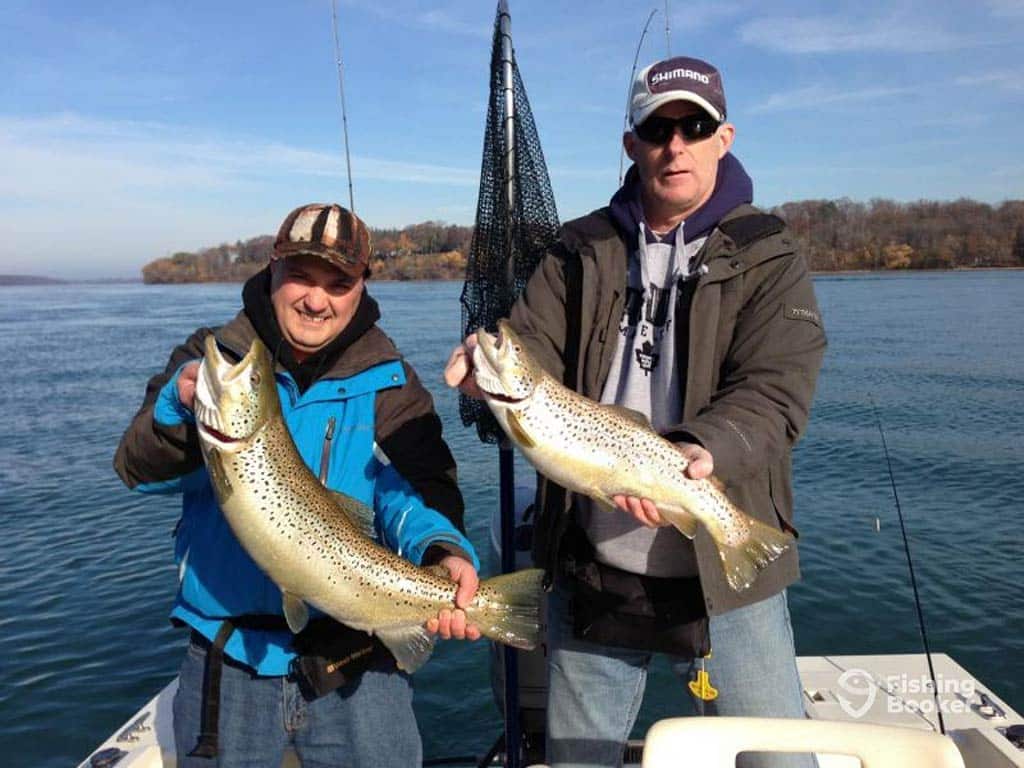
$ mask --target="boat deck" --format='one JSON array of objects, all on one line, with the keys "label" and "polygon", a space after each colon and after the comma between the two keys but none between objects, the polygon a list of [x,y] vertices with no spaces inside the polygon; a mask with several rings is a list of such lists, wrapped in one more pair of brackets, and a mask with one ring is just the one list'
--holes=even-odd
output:
[{"label": "boat deck", "polygon": [[[936,702],[929,688],[927,662],[923,654],[902,655],[836,656],[799,657],[798,662],[809,716],[814,719],[878,724],[939,731]],[[1024,718],[949,656],[935,653],[932,657],[946,732],[958,746],[968,768],[1024,768]],[[80,768],[172,768],[175,764],[171,706],[177,683],[175,679],[80,764]],[[861,762],[849,756],[819,755],[820,768],[856,768]],[[118,761],[104,764],[95,759],[106,750],[118,750],[123,753]],[[293,756],[286,760],[285,766],[298,765]],[[639,755],[635,743],[630,757]]]}]

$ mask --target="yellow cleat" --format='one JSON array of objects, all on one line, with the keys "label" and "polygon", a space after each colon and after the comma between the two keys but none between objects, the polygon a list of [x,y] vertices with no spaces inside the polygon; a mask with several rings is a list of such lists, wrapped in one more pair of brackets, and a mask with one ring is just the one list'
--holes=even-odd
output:
[{"label": "yellow cleat", "polygon": [[705,659],[710,658],[711,652],[701,659],[701,669],[697,672],[696,679],[688,683],[688,687],[691,693],[698,699],[702,701],[711,701],[717,698],[718,694],[718,690],[711,685],[709,675],[704,667],[705,665]]}]

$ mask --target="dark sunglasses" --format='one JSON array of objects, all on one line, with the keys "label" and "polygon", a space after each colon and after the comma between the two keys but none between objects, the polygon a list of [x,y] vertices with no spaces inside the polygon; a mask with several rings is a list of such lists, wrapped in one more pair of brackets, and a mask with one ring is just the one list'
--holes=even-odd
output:
[{"label": "dark sunglasses", "polygon": [[642,123],[634,127],[635,134],[645,142],[657,145],[663,145],[670,141],[677,126],[686,142],[692,142],[704,140],[712,136],[720,126],[719,122],[705,114],[690,114],[677,118],[672,118],[657,116],[650,117]]}]

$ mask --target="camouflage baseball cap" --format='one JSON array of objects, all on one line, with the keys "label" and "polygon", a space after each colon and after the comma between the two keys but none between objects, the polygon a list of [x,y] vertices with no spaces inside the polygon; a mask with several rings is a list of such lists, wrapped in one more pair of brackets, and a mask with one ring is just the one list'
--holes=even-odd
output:
[{"label": "camouflage baseball cap", "polygon": [[369,229],[355,214],[336,204],[313,203],[298,207],[289,214],[280,227],[274,245],[272,259],[278,259],[300,254],[312,254],[321,256],[348,274],[355,276],[363,274],[368,267],[372,251]]}]

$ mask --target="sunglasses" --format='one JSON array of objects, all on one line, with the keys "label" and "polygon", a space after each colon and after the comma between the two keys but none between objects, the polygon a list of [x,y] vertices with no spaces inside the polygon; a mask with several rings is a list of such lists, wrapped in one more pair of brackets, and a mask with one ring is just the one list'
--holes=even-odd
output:
[{"label": "sunglasses", "polygon": [[704,140],[714,135],[721,123],[706,114],[690,114],[677,118],[670,118],[658,116],[650,117],[642,123],[634,127],[634,131],[639,138],[648,143],[659,145],[663,145],[669,142],[678,126],[685,141],[692,142]]}]

